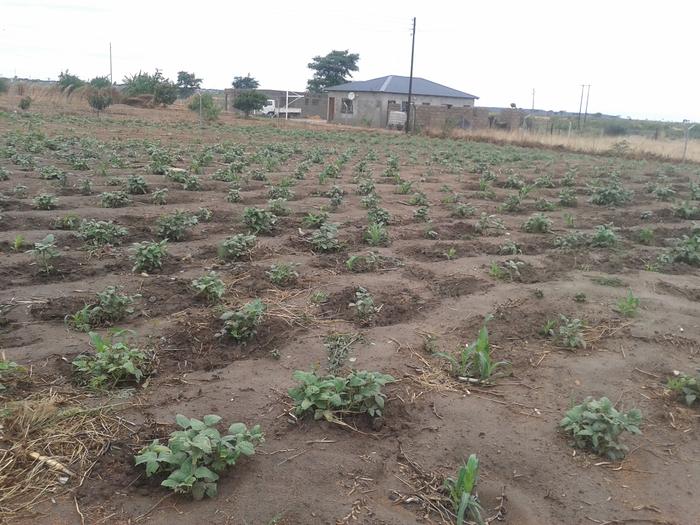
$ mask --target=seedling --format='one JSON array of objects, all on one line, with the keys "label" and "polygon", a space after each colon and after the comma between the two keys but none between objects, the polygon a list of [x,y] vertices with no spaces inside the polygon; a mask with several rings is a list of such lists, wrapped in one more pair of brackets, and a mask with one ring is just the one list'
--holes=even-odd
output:
[{"label": "seedling", "polygon": [[511,240],[509,240],[499,247],[499,254],[506,255],[517,255],[522,254],[522,249],[519,244]]},{"label": "seedling", "polygon": [[156,474],[168,475],[160,484],[176,493],[189,494],[196,500],[201,500],[205,496],[214,498],[217,494],[217,482],[221,473],[238,462],[241,456],[252,456],[255,452],[255,447],[265,441],[259,424],[249,429],[242,423],[234,423],[228,427],[228,434],[221,435],[217,428],[222,418],[213,414],[204,416],[201,421],[178,414],[175,419],[181,429],[171,433],[166,446],[157,439],[143,449],[134,457],[136,465],[144,465],[147,478]]},{"label": "seedling", "polygon": [[167,240],[164,239],[159,242],[146,241],[139,243],[134,243],[132,250],[133,254],[132,258],[135,263],[132,271],[137,272],[151,272],[162,268],[163,260],[167,253]]},{"label": "seedling", "polygon": [[371,294],[363,287],[358,287],[355,293],[355,301],[347,305],[351,308],[355,308],[358,318],[365,323],[370,321],[375,314],[379,311],[379,307],[377,307]]},{"label": "seedling", "polygon": [[283,198],[277,198],[268,200],[268,210],[277,216],[286,216],[290,214],[290,209],[287,205],[287,200]]},{"label": "seedling", "polygon": [[225,239],[218,248],[218,254],[221,259],[227,261],[243,258],[241,257],[249,256],[256,244],[257,240],[256,235],[236,234]]},{"label": "seedling", "polygon": [[675,377],[669,379],[666,386],[672,391],[682,397],[687,406],[691,406],[700,400],[700,371],[698,371],[695,376],[688,375],[680,372],[674,372]]},{"label": "seedling", "polygon": [[190,282],[197,296],[203,297],[208,301],[215,302],[221,299],[225,293],[226,287],[223,281],[221,280],[216,272],[212,271]]},{"label": "seedling", "polygon": [[481,514],[483,509],[479,503],[476,488],[478,482],[479,466],[479,460],[475,454],[471,454],[466,463],[460,467],[457,478],[447,478],[444,483],[452,503],[457,525],[463,525],[466,517],[480,525],[484,524]]},{"label": "seedling", "polygon": [[559,326],[557,335],[557,339],[567,348],[575,349],[576,348],[586,348],[586,343],[583,337],[582,330],[582,321],[578,319],[570,319],[563,315],[560,315],[559,322]]},{"label": "seedling", "polygon": [[626,317],[634,317],[637,315],[640,304],[640,299],[634,296],[631,290],[628,290],[627,296],[617,302],[617,311],[622,315]]},{"label": "seedling", "polygon": [[148,356],[137,348],[130,347],[126,340],[131,333],[124,330],[113,330],[104,340],[97,332],[89,332],[90,341],[95,350],[95,354],[82,354],[71,362],[80,382],[94,389],[107,389],[131,383],[139,384],[147,372]]},{"label": "seedling", "polygon": [[426,206],[421,206],[414,211],[414,217],[417,221],[422,222],[427,222],[430,220],[429,213],[429,208]]},{"label": "seedling", "polygon": [[359,371],[354,371],[345,377],[332,375],[320,376],[315,372],[307,372],[296,370],[292,378],[301,385],[289,389],[289,394],[295,405],[294,415],[301,416],[313,411],[314,420],[324,419],[330,422],[339,422],[342,417],[349,415],[367,414],[371,417],[380,417],[384,408],[386,396],[382,391],[383,386],[396,380],[391,376],[377,372]]},{"label": "seedling", "polygon": [[626,413],[622,413],[616,410],[610,400],[604,396],[597,401],[591,397],[587,397],[582,404],[574,406],[567,411],[559,426],[574,439],[573,445],[578,448],[589,449],[599,455],[604,456],[612,460],[621,460],[629,449],[618,441],[619,436],[625,431],[635,434],[641,434],[639,427],[642,420],[642,413],[637,409],[632,409]]},{"label": "seedling", "polygon": [[11,248],[14,252],[18,252],[24,247],[25,243],[25,239],[23,235],[19,234],[17,234],[14,238],[13,242],[12,243]]},{"label": "seedling", "polygon": [[651,245],[654,239],[654,230],[650,228],[646,227],[640,229],[637,233],[637,238],[638,242],[645,245]]},{"label": "seedling", "polygon": [[260,299],[257,299],[245,304],[240,309],[225,312],[220,318],[224,323],[224,332],[228,334],[233,340],[239,343],[245,342],[254,336],[257,332],[257,328],[262,322],[264,318],[266,310],[266,306]]},{"label": "seedling", "polygon": [[369,224],[376,223],[374,224],[388,225],[391,219],[390,213],[386,210],[382,208],[378,207],[372,207],[368,210],[367,217]]}]

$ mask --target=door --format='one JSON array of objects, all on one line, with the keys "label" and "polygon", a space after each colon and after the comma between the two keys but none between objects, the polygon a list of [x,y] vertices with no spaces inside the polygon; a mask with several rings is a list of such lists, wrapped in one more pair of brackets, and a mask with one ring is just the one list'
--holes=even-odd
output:
[{"label": "door", "polygon": [[330,122],[334,120],[335,104],[335,97],[329,97],[328,100],[328,112],[327,121]]}]

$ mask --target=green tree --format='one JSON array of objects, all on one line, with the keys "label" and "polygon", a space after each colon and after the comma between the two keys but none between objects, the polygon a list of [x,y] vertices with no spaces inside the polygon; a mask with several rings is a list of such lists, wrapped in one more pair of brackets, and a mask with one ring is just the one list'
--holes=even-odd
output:
[{"label": "green tree", "polygon": [[164,77],[161,71],[157,69],[153,75],[139,71],[139,73],[130,76],[126,76],[123,81],[125,85],[124,92],[125,96],[132,96],[148,94],[154,96],[154,103],[157,104],[167,105],[171,104],[176,100],[178,93],[178,89],[176,85],[168,79]]},{"label": "green tree", "polygon": [[70,93],[76,88],[82,86],[85,82],[76,75],[70,74],[68,70],[62,71],[59,75],[58,85],[61,91]]},{"label": "green tree", "polygon": [[88,103],[98,114],[112,104],[112,92],[111,87],[103,87],[97,88],[91,86],[88,96]]},{"label": "green tree", "polygon": [[265,104],[267,100],[267,96],[264,94],[253,90],[240,92],[233,102],[233,107],[245,113],[246,118],[249,117],[250,113],[255,110],[260,110]]},{"label": "green tree", "polygon": [[348,81],[348,77],[352,78],[351,72],[359,70],[357,63],[359,59],[359,54],[351,53],[347,50],[342,51],[334,50],[324,56],[317,56],[313,58],[312,62],[308,64],[308,68],[314,71],[313,78],[308,81],[307,88],[313,92],[320,92],[328,87],[342,84]]},{"label": "green tree", "polygon": [[9,83],[8,79],[0,77],[0,93],[7,93],[9,90]]},{"label": "green tree", "polygon": [[176,85],[178,89],[178,94],[180,98],[189,98],[196,90],[200,88],[202,80],[201,78],[197,78],[195,74],[184,71],[179,71],[177,78]]},{"label": "green tree", "polygon": [[108,88],[112,85],[110,80],[108,76],[99,76],[90,80],[89,84],[90,86],[98,89],[103,88]]},{"label": "green tree", "polygon": [[[209,93],[201,93],[201,106],[202,116],[204,120],[211,121],[217,120],[220,112],[220,108],[216,106],[213,96]],[[188,104],[188,108],[198,114],[200,110],[200,96],[195,95],[191,97]]]},{"label": "green tree", "polygon": [[257,89],[259,86],[259,82],[253,77],[248,73],[245,77],[239,76],[234,77],[232,84],[233,87],[237,89]]}]

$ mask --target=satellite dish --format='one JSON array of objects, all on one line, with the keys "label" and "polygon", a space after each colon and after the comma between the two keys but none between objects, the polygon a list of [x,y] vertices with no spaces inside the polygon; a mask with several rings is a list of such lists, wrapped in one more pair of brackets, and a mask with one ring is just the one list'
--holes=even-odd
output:
[{"label": "satellite dish", "polygon": [[350,100],[354,100],[355,97],[355,93],[353,92],[349,92],[347,98]]}]

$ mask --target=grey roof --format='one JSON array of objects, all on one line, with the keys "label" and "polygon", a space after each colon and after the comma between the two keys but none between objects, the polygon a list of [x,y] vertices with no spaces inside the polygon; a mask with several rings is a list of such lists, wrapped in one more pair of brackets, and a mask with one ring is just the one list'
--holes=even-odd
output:
[{"label": "grey roof", "polygon": [[[401,94],[408,94],[409,77],[404,76],[390,75],[364,81],[354,81],[326,88],[327,91],[378,92]],[[477,97],[419,77],[413,77],[412,93],[416,95],[477,99]]]}]

